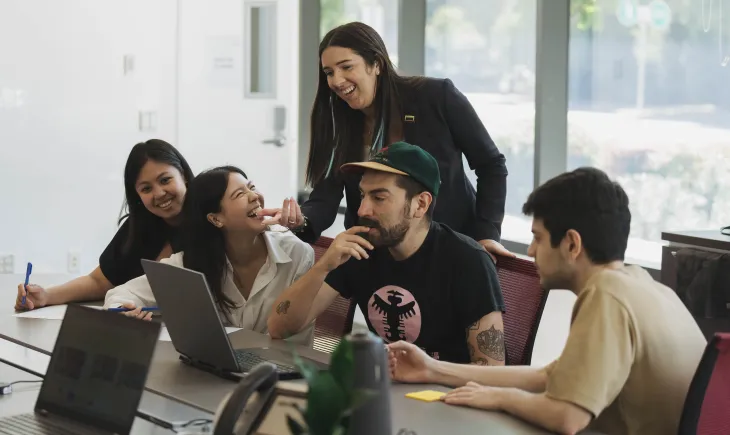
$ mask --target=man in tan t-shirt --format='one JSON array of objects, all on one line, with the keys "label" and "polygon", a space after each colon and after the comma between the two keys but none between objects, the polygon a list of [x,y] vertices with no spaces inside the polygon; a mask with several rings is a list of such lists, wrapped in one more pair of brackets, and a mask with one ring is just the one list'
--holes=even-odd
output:
[{"label": "man in tan t-shirt", "polygon": [[568,341],[559,359],[544,368],[522,367],[482,367],[445,363],[431,359],[419,349],[405,342],[389,344],[392,378],[399,381],[435,383],[458,387],[443,398],[446,403],[507,412],[558,433],[574,434],[588,427],[608,435],[661,435],[676,434],[686,395],[706,344],[704,337],[690,313],[672,290],[656,282],[642,268],[624,265],[623,261],[628,239],[631,219],[627,194],[598,169],[582,168],[556,177],[534,191],[523,207],[523,212],[533,217],[533,240],[527,253],[535,259],[543,287],[547,289],[568,289],[577,294]]}]

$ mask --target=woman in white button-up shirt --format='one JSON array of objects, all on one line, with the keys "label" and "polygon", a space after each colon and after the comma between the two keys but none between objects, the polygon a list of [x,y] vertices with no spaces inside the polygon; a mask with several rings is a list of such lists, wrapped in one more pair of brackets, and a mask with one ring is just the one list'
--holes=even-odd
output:
[{"label": "woman in white button-up shirt", "polygon": [[[263,196],[240,168],[225,166],[202,172],[189,184],[183,210],[183,229],[184,251],[160,261],[204,273],[224,324],[267,334],[267,318],[279,294],[310,269],[314,262],[313,248],[289,232],[270,232],[269,226],[278,222],[279,216],[268,218],[259,213],[264,205]],[[147,277],[143,275],[111,290],[106,295],[104,308],[123,306],[134,309],[124,314],[148,319],[151,313],[140,313],[141,307],[156,305]],[[313,324],[307,329],[293,340],[305,344],[312,344]]]}]

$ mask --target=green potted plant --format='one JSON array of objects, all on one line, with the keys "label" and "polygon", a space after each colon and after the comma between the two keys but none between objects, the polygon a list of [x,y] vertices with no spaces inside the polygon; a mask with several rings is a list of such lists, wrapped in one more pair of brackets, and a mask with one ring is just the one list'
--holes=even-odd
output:
[{"label": "green potted plant", "polygon": [[342,339],[331,356],[329,370],[321,371],[312,365],[304,361],[295,353],[295,363],[303,375],[308,386],[306,410],[296,407],[302,418],[303,424],[287,415],[287,422],[292,435],[347,435],[349,417],[356,408],[375,396],[375,391],[354,388],[354,363],[352,343],[346,339]]}]

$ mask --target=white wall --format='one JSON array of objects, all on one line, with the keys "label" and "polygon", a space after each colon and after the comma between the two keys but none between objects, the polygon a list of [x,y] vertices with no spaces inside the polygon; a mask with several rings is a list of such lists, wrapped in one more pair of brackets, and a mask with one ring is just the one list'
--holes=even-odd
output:
[{"label": "white wall", "polygon": [[[296,108],[298,7],[285,0],[278,7],[285,14],[277,36],[292,48],[290,53],[279,53],[281,92],[276,102],[262,102],[234,113],[222,93],[243,98],[242,83],[223,90],[205,84],[205,78],[192,60],[204,55],[204,40],[221,35],[243,38],[243,1],[231,0],[0,0],[0,201],[0,256],[13,253],[15,261],[14,273],[24,274],[26,261],[34,262],[34,274],[68,274],[67,259],[69,251],[81,254],[79,273],[87,273],[97,265],[98,257],[115,232],[123,197],[123,167],[132,145],[151,138],[161,138],[177,146],[197,173],[208,166],[235,163],[271,182],[271,203],[296,193],[296,141],[281,149],[260,145],[259,137],[271,136],[269,123],[265,132],[254,132],[262,123],[255,113],[270,113],[261,105],[286,104]],[[138,111],[155,111],[157,115],[156,131],[139,131]],[[134,70],[125,76],[123,67],[125,55],[134,56]],[[295,137],[297,113],[289,112],[289,137]],[[256,151],[263,156],[257,162],[247,157]],[[275,176],[277,170],[289,174],[289,178]],[[247,146],[253,137],[256,147]],[[258,185],[266,192],[266,182]],[[277,186],[272,183],[287,179]]]},{"label": "white wall", "polygon": [[[297,196],[297,180],[298,145],[296,141],[298,96],[298,0],[279,0],[277,6],[279,14],[275,36],[280,49],[275,53],[277,94],[273,97],[244,97],[244,78],[247,72],[243,56],[247,34],[242,22],[245,2],[241,0],[185,0],[181,2],[180,15],[181,37],[180,41],[179,130],[180,134],[179,145],[196,172],[216,165],[231,164],[241,167],[265,195],[267,206],[280,205],[285,196]],[[287,106],[287,141],[284,148],[262,142],[274,137],[274,106]],[[213,67],[216,57],[230,62],[232,67],[223,69]]]},{"label": "white wall", "polygon": [[[87,271],[96,266],[98,255],[114,232],[123,197],[122,173],[127,154],[133,144],[151,137],[171,137],[174,132],[174,111],[170,105],[175,83],[169,78],[174,76],[175,3],[168,1],[128,0],[121,2],[91,0],[37,1],[0,0],[0,93],[3,103],[0,108],[0,254],[15,254],[15,272],[25,272],[25,261],[32,261],[37,272],[67,272],[67,252],[74,251],[81,253],[81,271]],[[155,133],[141,133],[138,129],[138,110],[158,110],[158,127]],[[135,70],[126,77],[123,73],[123,58],[127,53],[135,56]]]}]

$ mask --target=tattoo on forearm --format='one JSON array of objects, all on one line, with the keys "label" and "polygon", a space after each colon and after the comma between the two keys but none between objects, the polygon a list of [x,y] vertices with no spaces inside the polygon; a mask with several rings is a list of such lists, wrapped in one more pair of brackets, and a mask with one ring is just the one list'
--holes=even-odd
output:
[{"label": "tattoo on forearm", "polygon": [[467,343],[467,346],[469,351],[470,357],[473,357],[475,353],[475,350],[471,343]]},{"label": "tattoo on forearm", "polygon": [[287,300],[282,302],[277,306],[276,310],[277,314],[287,314],[287,312],[290,306],[290,302],[291,301]]},{"label": "tattoo on forearm", "polygon": [[488,330],[484,330],[477,335],[477,342],[479,350],[485,355],[490,358],[499,361],[504,361],[505,357],[504,336],[502,331],[495,329],[493,324]]}]

